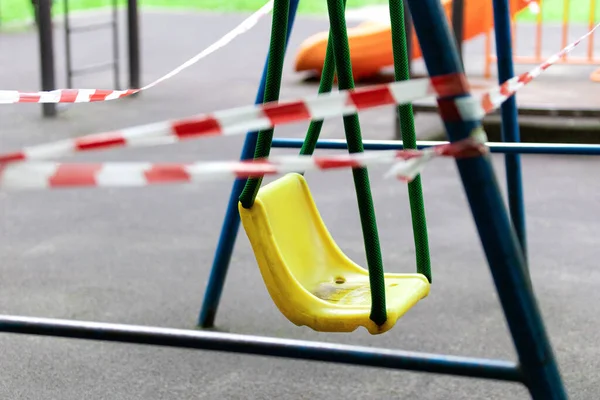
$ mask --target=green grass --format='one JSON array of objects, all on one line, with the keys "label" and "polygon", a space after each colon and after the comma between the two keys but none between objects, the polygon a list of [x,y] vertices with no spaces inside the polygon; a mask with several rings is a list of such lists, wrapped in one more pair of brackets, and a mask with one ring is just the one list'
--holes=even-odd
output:
[{"label": "green grass", "polygon": [[[176,9],[208,10],[219,11],[255,11],[267,2],[264,0],[139,0],[139,5],[143,6],[166,7]],[[23,20],[32,19],[32,13],[31,0],[0,0],[0,23],[13,22]],[[69,6],[71,10],[87,10],[112,5],[112,0],[69,0]],[[300,0],[299,13],[310,14],[317,14],[326,13],[326,0]],[[368,5],[386,4],[388,0],[347,0],[348,7],[358,7]],[[55,5],[53,9],[54,14],[61,14],[63,9],[63,0],[55,0]],[[127,0],[119,0],[119,4],[125,4]]]},{"label": "green grass", "polygon": [[[266,0],[139,0],[142,6],[153,6],[186,9],[230,11],[254,11],[264,4]],[[0,23],[15,22],[31,19],[32,15],[31,0],[0,0]],[[585,23],[589,20],[590,1],[597,1],[596,21],[600,21],[600,0],[570,0],[569,19],[574,22]],[[544,0],[543,11],[543,19],[547,22],[561,22],[563,14],[563,0]],[[300,0],[299,13],[310,14],[321,14],[326,13],[326,0]],[[70,9],[75,10],[87,10],[105,6],[111,4],[111,0],[70,0]],[[347,0],[348,8],[354,8],[367,5],[386,4],[388,0]],[[527,9],[519,17],[519,21],[536,21],[536,16]],[[63,0],[55,0],[54,14],[61,14],[63,7]],[[487,1],[485,0],[469,0],[473,1]],[[119,0],[123,4],[126,0]]]}]

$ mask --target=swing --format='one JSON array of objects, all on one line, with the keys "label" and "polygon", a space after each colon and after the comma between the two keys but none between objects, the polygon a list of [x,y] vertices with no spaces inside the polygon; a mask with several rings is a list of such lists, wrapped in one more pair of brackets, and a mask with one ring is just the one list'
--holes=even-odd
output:
[{"label": "swing", "polygon": [[253,249],[263,278],[270,294],[277,307],[295,325],[305,325],[317,331],[334,332],[351,332],[363,325],[371,334],[382,333],[390,329],[402,315],[428,294],[430,284],[423,274],[385,274],[385,287],[387,319],[383,325],[379,326],[369,319],[371,304],[371,297],[368,272],[349,259],[340,249],[331,237],[318,212],[304,177],[299,174],[291,173],[261,188],[252,207],[246,210],[240,203],[239,209],[242,222]]},{"label": "swing", "polygon": [[[275,304],[283,315],[294,324],[325,332],[352,332],[362,325],[372,334],[379,334],[390,330],[402,316],[420,300],[429,294],[431,280],[426,227],[420,177],[409,184],[409,194],[417,257],[417,274],[393,274],[384,272],[367,169],[355,167],[352,171],[356,188],[367,259],[368,270],[357,265],[344,254],[334,241],[321,218],[304,177],[298,173],[290,173],[261,188],[262,177],[248,179],[240,198],[239,206],[240,218],[250,242],[267,289]],[[347,42],[347,34],[344,16],[345,5],[342,0],[328,0],[331,27],[319,93],[331,91],[336,67],[340,89],[352,89],[354,85]],[[271,47],[264,101],[278,101],[286,39],[272,31]],[[408,79],[408,71],[400,61],[407,59],[406,40],[400,17],[392,19],[393,48],[396,61],[396,79]],[[344,124],[349,152],[354,153],[364,151],[358,115],[344,116]],[[416,138],[411,105],[398,108],[405,148],[416,148]],[[312,121],[300,154],[310,154],[314,152],[323,121]],[[269,157],[274,130],[259,131],[255,158]],[[287,20],[287,0],[276,0],[273,17],[273,30]],[[402,0],[391,0],[390,5],[402,16]]]}]

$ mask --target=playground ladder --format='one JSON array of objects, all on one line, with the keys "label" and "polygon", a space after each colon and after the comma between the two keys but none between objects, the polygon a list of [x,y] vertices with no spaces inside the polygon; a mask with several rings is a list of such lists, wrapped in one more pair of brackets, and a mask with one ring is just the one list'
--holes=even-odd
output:
[{"label": "playground ladder", "polygon": [[[117,0],[112,0],[110,17],[107,21],[96,22],[84,25],[71,26],[69,15],[69,0],[64,0],[64,16],[65,44],[67,79],[67,87],[72,89],[74,76],[93,73],[112,68],[113,71],[114,89],[120,89],[119,74],[120,74],[119,67],[119,36]],[[112,48],[113,52],[112,57],[110,61],[85,66],[78,69],[73,69],[71,46],[71,35],[78,33],[85,33],[100,30],[102,29],[110,29],[112,34],[113,44]]]}]

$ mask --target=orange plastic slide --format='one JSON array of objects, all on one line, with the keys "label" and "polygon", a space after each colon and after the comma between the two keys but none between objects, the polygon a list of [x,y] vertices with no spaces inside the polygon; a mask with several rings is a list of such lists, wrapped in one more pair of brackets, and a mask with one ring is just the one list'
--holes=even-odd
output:
[{"label": "orange plastic slide", "polygon": [[[393,65],[392,41],[390,24],[382,22],[365,22],[356,27],[348,29],[349,42],[354,76],[356,80],[377,74],[382,68]],[[296,58],[295,71],[315,71],[320,75],[323,65],[327,46],[328,32],[321,32],[305,40],[301,45]],[[465,0],[464,32],[464,40],[469,40],[491,29],[492,18],[491,13],[491,0]],[[528,6],[529,0],[510,0],[512,17]],[[412,59],[421,58],[421,53],[416,36],[412,34],[412,40],[413,48]],[[452,0],[441,0],[448,20],[450,20],[452,9]]]}]

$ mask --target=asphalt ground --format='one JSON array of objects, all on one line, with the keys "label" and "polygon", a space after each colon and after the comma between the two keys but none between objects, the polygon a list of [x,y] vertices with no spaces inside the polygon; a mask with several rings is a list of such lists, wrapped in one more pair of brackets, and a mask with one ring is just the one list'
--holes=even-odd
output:
[{"label": "asphalt ground", "polygon": [[[194,329],[232,182],[226,181],[193,186],[167,186],[142,189],[74,190],[1,194],[0,265],[0,313]],[[527,399],[529,393],[520,385],[461,378],[229,354],[0,334],[0,399],[327,399],[402,398],[433,399]],[[362,329],[351,334],[323,334],[292,325],[280,314],[268,296],[244,233],[240,233],[216,323],[220,331],[514,360],[516,356],[454,163],[448,159],[432,162],[423,175],[434,277],[431,295],[416,306],[387,335],[371,336]],[[593,157],[525,156],[523,162],[530,263],[533,284],[569,394],[574,399],[597,399],[600,346],[595,304],[600,302],[597,240],[600,222],[595,216],[600,192],[597,177],[598,160]],[[135,99],[99,104],[80,104],[67,108],[53,121],[41,120],[39,104],[0,107],[0,148],[4,151],[31,144],[252,103],[267,46],[270,23],[264,21],[254,30],[190,70]],[[143,82],[151,81],[212,42],[240,21],[244,16],[143,12]],[[406,186],[383,178],[384,169],[373,168],[371,176],[386,270],[396,272],[414,272],[414,253]],[[350,171],[306,174],[322,216],[342,249],[358,263],[366,263]],[[243,137],[207,139],[174,146],[113,151],[77,156],[75,160],[113,160],[184,161],[233,159],[239,155]],[[35,34],[26,32],[0,35],[0,83],[4,89],[38,90],[38,65]],[[110,39],[92,33],[76,40],[74,52],[77,64],[101,60],[110,53]],[[393,138],[391,109],[361,113],[364,138]],[[285,68],[282,98],[292,98],[317,91],[292,72],[291,56]],[[299,18],[290,46],[291,54],[306,36],[327,26],[322,18]],[[78,87],[111,87],[109,73],[77,79]],[[278,137],[302,137],[306,126],[300,123],[276,130]],[[341,120],[326,122],[323,137],[342,138]],[[497,155],[492,157],[501,184],[504,188],[503,159]],[[60,35],[57,31],[57,54],[62,51]],[[59,70],[65,65],[57,55]]]}]

